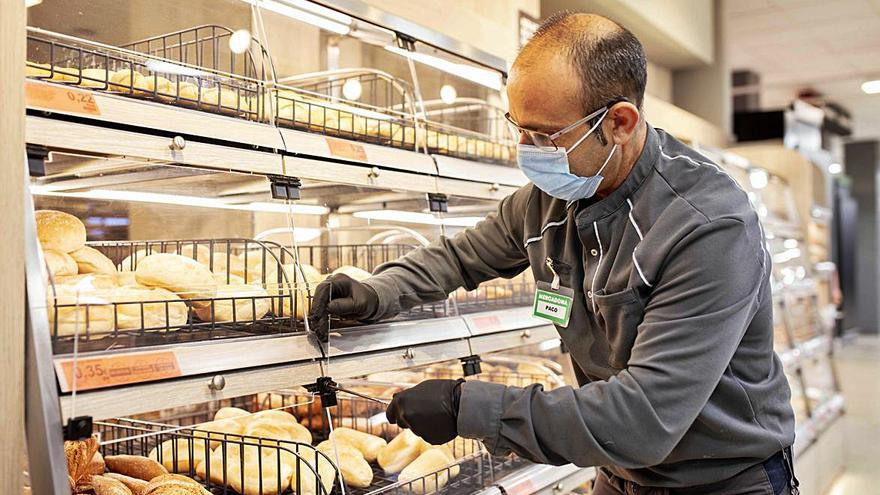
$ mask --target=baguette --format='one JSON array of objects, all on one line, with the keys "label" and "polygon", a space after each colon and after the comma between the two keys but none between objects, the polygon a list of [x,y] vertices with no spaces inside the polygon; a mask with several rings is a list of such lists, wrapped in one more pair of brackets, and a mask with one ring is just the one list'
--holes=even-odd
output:
[{"label": "baguette", "polygon": [[169,474],[166,468],[154,460],[143,456],[127,455],[116,455],[114,456],[106,456],[105,461],[107,468],[111,471],[135,478],[148,481],[158,476]]},{"label": "baguette", "polygon": [[410,429],[402,429],[400,433],[383,448],[379,452],[377,457],[378,463],[386,473],[398,473],[415,460],[421,454],[423,450],[427,450],[425,446],[430,444],[416,435]]},{"label": "baguette", "polygon": [[348,428],[340,427],[333,430],[330,434],[330,438],[338,442],[342,442],[347,443],[360,450],[364,457],[368,462],[372,462],[376,460],[379,451],[388,443],[380,437]]}]

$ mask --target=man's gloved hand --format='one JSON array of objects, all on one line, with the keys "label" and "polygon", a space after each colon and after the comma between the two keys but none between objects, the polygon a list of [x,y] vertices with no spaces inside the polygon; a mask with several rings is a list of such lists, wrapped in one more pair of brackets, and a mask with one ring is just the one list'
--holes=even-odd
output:
[{"label": "man's gloved hand", "polygon": [[432,444],[437,445],[446,443],[454,439],[457,435],[457,420],[461,390],[463,379],[454,380],[444,379],[431,379],[423,382],[409,389],[394,395],[386,411],[386,416],[389,422],[404,428],[409,428],[417,435]]},{"label": "man's gloved hand", "polygon": [[374,314],[379,306],[379,299],[377,293],[370,287],[344,274],[337,274],[329,277],[318,285],[314,291],[309,318],[310,327],[317,335],[321,342],[327,342],[329,329],[328,320],[329,315],[333,315],[356,320],[366,319]]}]

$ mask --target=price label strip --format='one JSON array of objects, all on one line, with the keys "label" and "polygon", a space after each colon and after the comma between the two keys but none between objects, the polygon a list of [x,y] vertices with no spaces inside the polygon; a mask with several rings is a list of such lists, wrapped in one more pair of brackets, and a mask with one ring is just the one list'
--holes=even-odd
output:
[{"label": "price label strip", "polygon": [[534,301],[532,316],[553,323],[562,327],[567,327],[570,318],[574,297],[574,293],[573,289],[561,286],[555,289],[551,287],[551,284],[543,281],[538,281],[536,284],[537,288]]},{"label": "price label strip", "polygon": [[330,154],[335,157],[360,161],[367,161],[367,155],[364,146],[343,140],[326,137],[325,139],[327,143]]},{"label": "price label strip", "polygon": [[92,93],[88,91],[62,86],[31,81],[26,81],[26,106],[65,113],[81,114],[97,116],[101,113]]},{"label": "price label strip", "polygon": [[162,351],[90,358],[79,357],[76,361],[76,370],[73,366],[75,362],[71,359],[56,360],[55,364],[60,383],[64,392],[72,391],[74,375],[76,378],[76,386],[78,391],[87,390],[180,377],[182,373],[176,355],[170,351]]}]

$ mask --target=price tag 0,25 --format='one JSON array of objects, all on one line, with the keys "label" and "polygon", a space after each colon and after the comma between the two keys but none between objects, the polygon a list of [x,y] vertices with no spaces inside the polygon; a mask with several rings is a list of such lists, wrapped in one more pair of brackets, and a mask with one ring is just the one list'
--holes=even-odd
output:
[{"label": "price tag 0,25", "polygon": [[570,317],[574,299],[574,291],[566,287],[560,287],[557,289],[552,289],[549,283],[538,280],[533,307],[533,316],[555,324],[561,327],[567,327]]}]

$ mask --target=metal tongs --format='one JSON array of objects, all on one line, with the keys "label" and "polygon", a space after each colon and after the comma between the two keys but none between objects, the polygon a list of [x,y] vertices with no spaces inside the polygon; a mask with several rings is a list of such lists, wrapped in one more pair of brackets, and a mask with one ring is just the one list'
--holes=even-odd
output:
[{"label": "metal tongs", "polygon": [[337,392],[343,392],[374,402],[388,406],[390,401],[374,397],[358,392],[341,387],[328,376],[323,376],[318,378],[314,384],[307,385],[305,388],[314,394],[317,394],[321,399],[321,405],[325,408],[336,406],[338,402],[336,395]]}]

